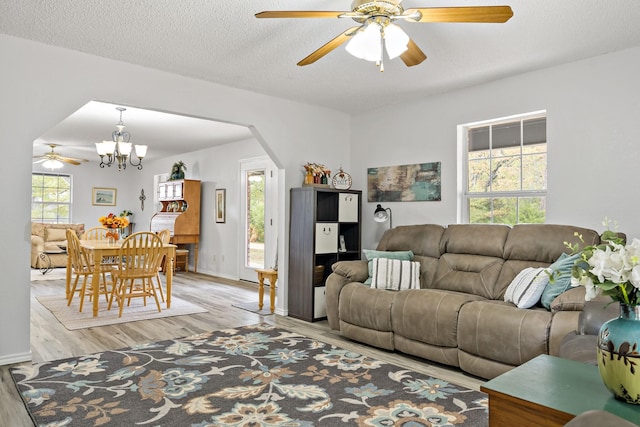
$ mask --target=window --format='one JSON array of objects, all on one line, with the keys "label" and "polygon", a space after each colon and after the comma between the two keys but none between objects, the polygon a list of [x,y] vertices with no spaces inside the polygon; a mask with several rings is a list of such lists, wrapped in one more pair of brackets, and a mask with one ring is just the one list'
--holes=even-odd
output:
[{"label": "window", "polygon": [[32,173],[32,191],[31,214],[31,220],[35,222],[56,223],[71,223],[72,183],[71,175],[46,173]]},{"label": "window", "polygon": [[547,167],[546,112],[539,112],[518,116],[461,126],[461,142],[464,174],[462,178],[460,210],[462,222],[475,223],[497,223],[513,225],[519,223],[544,223],[546,211]]}]

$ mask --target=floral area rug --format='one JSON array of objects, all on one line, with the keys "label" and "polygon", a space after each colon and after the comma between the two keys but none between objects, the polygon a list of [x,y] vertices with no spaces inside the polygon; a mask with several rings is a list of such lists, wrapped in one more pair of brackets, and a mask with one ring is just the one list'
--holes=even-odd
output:
[{"label": "floral area rug", "polygon": [[208,426],[335,426],[343,424],[358,426],[488,426],[488,400],[484,393],[467,389],[266,324],[224,330],[79,357],[11,368],[11,374],[30,414],[38,426],[117,426],[130,425],[203,427]]}]

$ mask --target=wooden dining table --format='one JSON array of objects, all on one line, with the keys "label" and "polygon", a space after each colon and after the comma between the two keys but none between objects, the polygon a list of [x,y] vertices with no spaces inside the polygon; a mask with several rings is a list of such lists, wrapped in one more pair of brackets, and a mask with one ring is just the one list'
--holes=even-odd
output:
[{"label": "wooden dining table", "polygon": [[[99,285],[101,270],[100,265],[104,257],[116,257],[125,239],[121,239],[114,242],[107,240],[80,240],[80,247],[87,252],[94,263],[91,283],[93,308],[93,316],[98,317]],[[168,243],[163,243],[163,252],[165,256],[165,261],[169,267],[166,273],[166,305],[169,309],[171,305],[171,293],[173,273],[173,265],[175,257],[176,245]],[[72,271],[71,261],[71,257],[67,258],[66,279],[67,299],[70,288]]]}]

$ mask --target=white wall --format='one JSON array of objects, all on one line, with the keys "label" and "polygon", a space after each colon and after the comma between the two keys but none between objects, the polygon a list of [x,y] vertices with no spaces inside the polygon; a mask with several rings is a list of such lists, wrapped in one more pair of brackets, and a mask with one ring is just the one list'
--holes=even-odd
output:
[{"label": "white wall", "polygon": [[[620,229],[632,237],[640,237],[638,182],[638,166],[640,162],[640,140],[638,128],[640,113],[640,47],[526,74],[402,105],[396,105],[352,117],[351,168],[355,188],[366,189],[366,169],[372,167],[442,161],[442,202],[401,202],[383,204],[392,209],[394,226],[421,223],[437,223],[445,225],[456,222],[457,195],[456,190],[456,125],[539,110],[547,109],[548,163],[548,223],[573,224],[603,231],[602,221],[606,217],[617,220]],[[372,218],[376,203],[367,203],[365,194],[363,208],[363,248],[374,248],[388,224],[375,223]]]},{"label": "white wall", "polygon": [[[157,173],[169,172],[173,163],[181,159],[187,166],[185,177],[189,179],[197,179],[202,181],[201,196],[201,222],[198,272],[236,279],[238,275],[239,234],[241,226],[239,193],[240,188],[239,160],[267,155],[256,139],[249,139],[151,162],[145,169]],[[226,188],[226,223],[215,223],[215,188]],[[148,227],[152,215],[157,211],[153,206],[153,193],[148,193],[148,207],[141,216],[136,215],[141,225]],[[193,250],[190,250],[190,266],[195,262]]]},{"label": "white wall", "polygon": [[[11,242],[11,251],[5,251],[0,259],[0,269],[3,273],[0,291],[5,297],[0,300],[0,365],[30,358],[30,285],[28,263],[30,244],[30,176],[32,168],[32,144],[37,137],[91,100],[97,100],[206,118],[250,126],[259,133],[258,140],[282,170],[280,184],[285,196],[279,209],[281,213],[279,243],[288,241],[288,189],[300,185],[302,165],[310,160],[335,167],[331,159],[338,159],[347,166],[350,160],[344,149],[349,145],[350,117],[340,112],[253,93],[54,47],[0,34],[0,54],[7,59],[0,68],[0,146],[4,154],[5,179],[11,182],[5,185],[4,196],[12,205],[8,220],[15,227],[7,227],[4,233],[5,241]],[[287,305],[287,245],[281,244],[281,276],[276,309],[281,313]],[[131,189],[135,195],[141,190],[137,186]],[[144,190],[150,197],[152,184],[148,190]]]}]

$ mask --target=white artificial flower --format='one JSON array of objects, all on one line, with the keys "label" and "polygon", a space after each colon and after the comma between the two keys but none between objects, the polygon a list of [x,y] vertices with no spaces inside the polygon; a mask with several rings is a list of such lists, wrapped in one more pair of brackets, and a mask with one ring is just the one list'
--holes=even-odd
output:
[{"label": "white artificial flower", "polygon": [[630,283],[636,288],[640,288],[640,265],[635,265],[631,271],[631,273],[629,279]]},{"label": "white artificial flower", "polygon": [[588,271],[592,274],[598,277],[598,282],[604,283],[609,276],[611,271],[610,267],[611,261],[610,263],[611,248],[607,246],[606,250],[596,249],[593,253],[591,257],[588,261],[588,263],[592,268]]}]

